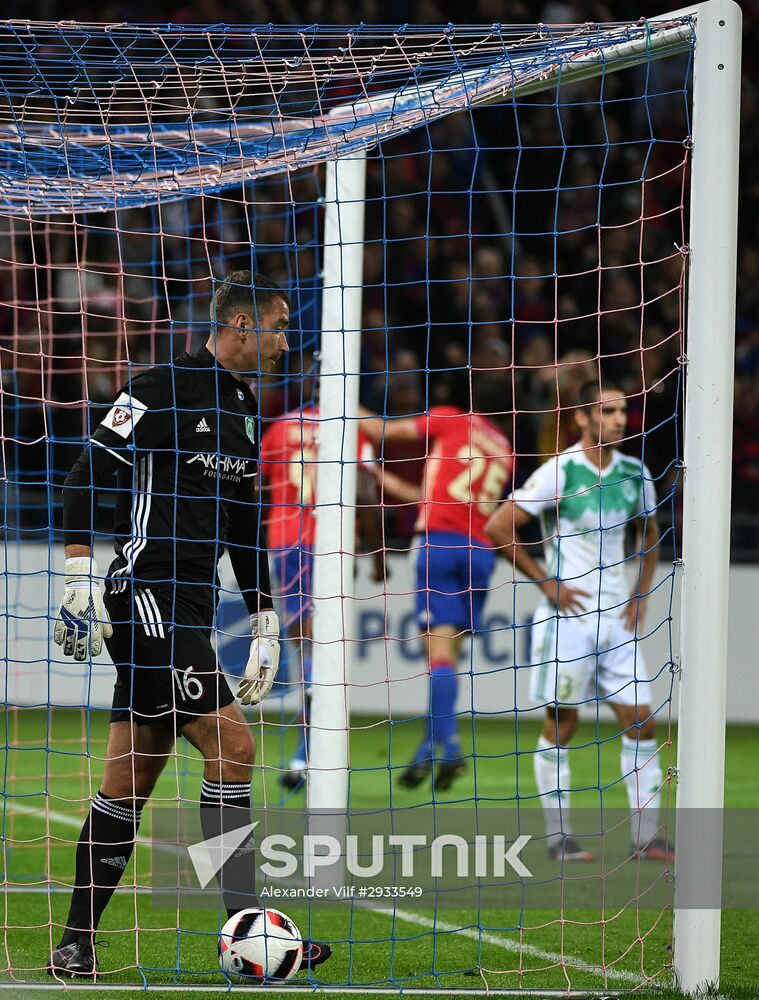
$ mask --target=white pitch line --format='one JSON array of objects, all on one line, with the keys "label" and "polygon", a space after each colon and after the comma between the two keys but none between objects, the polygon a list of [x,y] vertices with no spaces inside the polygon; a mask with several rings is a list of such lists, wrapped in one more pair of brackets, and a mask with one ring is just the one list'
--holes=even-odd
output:
[{"label": "white pitch line", "polygon": [[[433,919],[406,910],[378,909],[375,912],[426,928],[457,935],[479,942],[483,942],[513,953],[523,953],[539,960],[595,975],[639,986],[648,981],[646,977],[620,969],[603,969],[577,958],[541,949],[533,945],[519,942],[474,928],[462,928],[438,919]],[[83,820],[50,810],[45,810],[6,799],[6,808],[22,814],[31,815],[67,826],[79,829]],[[150,845],[150,838],[138,835],[137,842]],[[526,995],[523,989],[520,995]]]},{"label": "white pitch line", "polygon": [[[38,818],[46,818],[58,824],[81,830],[85,817],[76,817],[45,808],[43,809],[12,800],[6,799],[5,804],[7,810],[25,815],[34,816]],[[152,844],[150,838],[137,834],[136,842],[148,845]]]},{"label": "white pitch line", "polygon": [[[63,892],[69,894],[73,888],[71,884],[52,882],[41,884],[9,884],[0,882],[0,895],[41,895],[53,895]],[[120,885],[114,890],[118,894],[125,894],[150,895],[154,893],[169,892],[176,894],[176,890],[170,889],[164,890],[141,886]]]},{"label": "white pitch line", "polygon": [[609,968],[604,970],[598,966],[587,963],[580,959],[541,949],[535,946],[515,941],[475,928],[460,928],[439,919],[432,919],[410,911],[382,909],[377,911],[389,916],[395,915],[402,920],[446,933],[454,933],[473,940],[487,943],[515,953],[522,953],[563,967],[594,974],[600,977],[612,978],[639,986],[646,982],[645,978],[625,970]]}]

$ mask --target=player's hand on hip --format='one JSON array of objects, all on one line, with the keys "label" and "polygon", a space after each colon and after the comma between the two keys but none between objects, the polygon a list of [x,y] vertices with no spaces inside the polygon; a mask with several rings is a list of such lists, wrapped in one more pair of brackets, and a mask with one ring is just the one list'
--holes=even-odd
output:
[{"label": "player's hand on hip", "polygon": [[238,691],[238,699],[244,705],[253,705],[259,703],[270,691],[277,674],[280,657],[280,630],[278,616],[272,609],[250,616],[252,640],[244,675]]},{"label": "player's hand on hip", "polygon": [[54,627],[54,642],[63,648],[63,654],[79,661],[85,661],[90,654],[95,657],[101,653],[104,638],[111,638],[112,628],[103,604],[103,594],[97,563],[88,556],[66,559],[65,570],[65,588],[63,598]]},{"label": "player's hand on hip", "polygon": [[587,592],[554,578],[545,582],[541,589],[559,612],[572,615],[581,614],[586,608],[585,602],[590,596]]}]

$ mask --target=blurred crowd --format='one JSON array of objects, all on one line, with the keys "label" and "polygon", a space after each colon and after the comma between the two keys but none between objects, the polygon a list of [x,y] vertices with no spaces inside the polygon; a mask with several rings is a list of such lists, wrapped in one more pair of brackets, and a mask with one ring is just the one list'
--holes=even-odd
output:
[{"label": "blurred crowd", "polygon": [[[367,193],[361,397],[367,407],[399,417],[445,403],[468,409],[471,369],[487,369],[501,379],[517,459],[516,479],[521,482],[541,459],[573,441],[572,394],[589,377],[619,385],[629,398],[628,450],[644,456],[663,499],[674,490],[681,409],[681,317],[686,259],[687,159],[684,57],[604,77],[571,86],[556,105],[556,92],[445,119],[386,144],[370,154]],[[216,195],[79,219],[11,223],[0,218],[0,358],[3,370],[6,475],[25,490],[25,516],[40,526],[47,510],[46,469],[60,482],[88,430],[81,400],[107,403],[132,366],[160,363],[199,339],[207,324],[209,280],[240,266],[261,270],[292,291],[294,303],[293,349],[283,376],[260,387],[264,415],[270,419],[301,402],[318,343],[322,172],[317,169],[254,183]],[[759,289],[757,131],[759,69],[746,57],[743,85],[743,133],[737,334],[734,504],[743,547],[759,546]],[[345,1],[243,0],[232,11],[218,0],[188,0],[163,7],[161,21],[207,23],[354,23],[357,10]],[[661,13],[661,4],[555,2],[538,6],[516,1],[508,5],[508,21],[553,23],[618,20]],[[101,4],[39,0],[24,4],[24,18],[154,22],[154,10],[137,0]],[[360,18],[369,23],[443,24],[461,19],[460,8],[440,0],[382,3],[365,0]],[[424,456],[411,446],[386,452],[394,471],[412,481],[420,479]],[[502,4],[476,0],[466,11],[471,24],[503,20]],[[400,506],[389,518],[389,532],[401,541],[410,535],[412,512]],[[744,4],[748,53],[759,39],[757,3]]]}]

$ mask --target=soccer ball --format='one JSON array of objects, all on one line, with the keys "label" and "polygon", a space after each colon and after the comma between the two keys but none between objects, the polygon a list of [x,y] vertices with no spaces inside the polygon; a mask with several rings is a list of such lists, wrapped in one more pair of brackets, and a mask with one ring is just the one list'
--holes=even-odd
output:
[{"label": "soccer ball", "polygon": [[287,981],[299,971],[303,953],[303,943],[299,930],[292,920],[281,912],[270,908],[249,908],[239,912],[227,921],[220,932],[219,945],[219,959],[222,970],[232,978],[253,984],[261,984],[269,980]]}]

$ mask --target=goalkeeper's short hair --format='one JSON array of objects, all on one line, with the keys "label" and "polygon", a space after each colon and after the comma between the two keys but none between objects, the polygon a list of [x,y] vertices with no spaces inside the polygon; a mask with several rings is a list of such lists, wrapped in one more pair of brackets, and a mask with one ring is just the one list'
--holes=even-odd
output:
[{"label": "goalkeeper's short hair", "polygon": [[249,313],[255,320],[261,312],[267,310],[278,298],[290,305],[287,294],[277,283],[259,273],[248,270],[237,270],[228,274],[217,288],[210,304],[210,320],[219,324],[224,324],[235,315],[241,312]]}]

